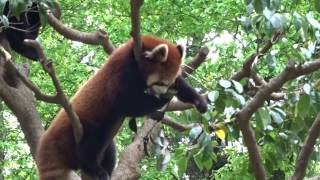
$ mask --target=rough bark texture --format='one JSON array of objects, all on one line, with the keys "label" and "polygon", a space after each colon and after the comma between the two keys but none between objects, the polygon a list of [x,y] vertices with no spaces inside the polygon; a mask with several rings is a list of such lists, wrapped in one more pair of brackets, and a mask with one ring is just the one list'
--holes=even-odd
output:
[{"label": "rough bark texture", "polygon": [[109,54],[113,53],[112,52],[115,48],[109,38],[107,33],[105,31],[101,30],[97,30],[97,31],[93,33],[81,32],[77,30],[69,28],[59,21],[54,15],[54,14],[49,12],[48,15],[48,21],[51,26],[58,32],[65,37],[71,40],[78,41],[86,44],[97,45],[102,45],[105,51]]},{"label": "rough bark texture", "polygon": [[[19,79],[15,79],[19,82],[16,82],[17,86],[15,87],[9,86],[2,76],[0,76],[0,96],[6,104],[12,111],[16,116],[21,126],[21,127],[31,151],[32,156],[35,157],[36,147],[39,140],[44,130],[41,124],[40,118],[35,106],[34,102],[35,100],[33,94]],[[0,72],[4,72],[4,66],[0,66]],[[2,57],[0,61],[5,61]],[[26,66],[21,66],[24,68]]]},{"label": "rough bark texture", "polygon": [[[0,97],[0,128],[1,126],[0,133],[0,142],[4,140],[6,136],[6,131],[4,126],[2,110],[2,100]],[[5,153],[3,148],[0,148],[0,162],[3,162],[5,157]],[[3,178],[3,170],[4,169],[0,168],[0,180],[3,180],[4,176]]]},{"label": "rough bark texture", "polygon": [[241,131],[243,135],[243,139],[248,149],[249,157],[256,179],[261,180],[266,179],[266,174],[258,147],[251,128],[249,124],[250,119],[252,116],[263,104],[270,96],[274,92],[281,88],[287,81],[291,80],[303,75],[314,72],[320,68],[320,59],[315,59],[317,60],[301,65],[295,65],[293,61],[289,61],[287,66],[285,70],[280,74],[274,78],[273,78],[266,84],[262,86],[253,98],[253,99],[248,102],[236,115],[236,121],[239,125]]},{"label": "rough bark texture", "polygon": [[307,137],[305,141],[301,151],[296,162],[296,166],[294,176],[293,174],[292,180],[301,180],[304,178],[307,167],[309,160],[310,157],[314,149],[314,147],[318,138],[320,134],[320,112],[317,116],[316,120],[313,123],[310,129]]},{"label": "rough bark texture", "polygon": [[160,126],[161,124],[151,119],[146,119],[143,125],[139,131],[133,142],[128,146],[127,147],[121,155],[120,160],[118,164],[118,166],[113,173],[111,179],[114,180],[135,180],[139,178],[140,177],[139,168],[139,163],[141,159],[145,156],[143,138],[149,134],[151,138],[155,139],[158,135],[160,131]]}]

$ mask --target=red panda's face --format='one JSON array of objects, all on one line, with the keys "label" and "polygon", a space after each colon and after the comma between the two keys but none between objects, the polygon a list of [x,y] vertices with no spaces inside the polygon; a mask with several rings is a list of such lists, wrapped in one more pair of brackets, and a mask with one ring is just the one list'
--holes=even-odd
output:
[{"label": "red panda's face", "polygon": [[172,44],[167,42],[163,40],[148,36],[142,36],[143,47],[143,51],[141,61],[142,69],[145,80],[149,91],[151,91],[147,93],[157,96],[167,93],[170,86],[174,83],[176,79],[180,74],[181,71],[180,66],[182,62],[184,50],[183,50],[182,46]]}]

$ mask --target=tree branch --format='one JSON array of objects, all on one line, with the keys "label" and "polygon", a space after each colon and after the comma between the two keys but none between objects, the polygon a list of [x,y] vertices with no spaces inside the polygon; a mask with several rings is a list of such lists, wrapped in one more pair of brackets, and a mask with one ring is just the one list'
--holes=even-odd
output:
[{"label": "tree branch", "polygon": [[141,39],[140,36],[140,9],[144,2],[144,0],[132,0],[130,1],[131,7],[131,21],[132,27],[131,36],[133,37],[134,43],[134,53],[135,59],[139,61],[140,57],[141,57],[142,45]]},{"label": "tree branch", "polygon": [[313,151],[316,141],[320,134],[320,113],[318,113],[317,117],[309,130],[308,136],[305,141],[301,151],[297,159],[296,166],[294,174],[292,178],[292,180],[301,180],[304,178],[309,159]]},{"label": "tree branch", "polygon": [[262,180],[266,178],[265,170],[262,164],[262,159],[251,128],[250,129],[249,121],[254,112],[256,112],[258,108],[262,106],[265,100],[267,100],[273,92],[281,88],[283,84],[290,80],[294,79],[302,75],[310,73],[315,71],[320,68],[320,59],[317,59],[312,62],[306,63],[302,65],[295,65],[294,62],[290,61],[284,71],[279,75],[271,79],[265,86],[264,84],[250,102],[248,102],[236,115],[236,121],[239,125],[241,131],[243,135],[243,139],[248,149],[249,156],[251,164],[255,174],[256,179]]},{"label": "tree branch", "polygon": [[82,137],[83,133],[83,128],[81,123],[77,115],[72,109],[71,105],[68,100],[63,91],[59,81],[56,75],[54,67],[51,61],[45,56],[42,48],[38,42],[34,40],[25,40],[25,43],[30,46],[31,46],[36,49],[38,54],[39,54],[39,60],[44,70],[48,73],[52,80],[57,93],[53,99],[55,104],[56,103],[62,105],[68,116],[72,125],[76,143],[79,143]]},{"label": "tree branch", "polygon": [[[139,179],[140,175],[139,170],[139,163],[141,159],[145,156],[144,147],[144,137],[149,136],[153,139],[155,139],[158,135],[160,131],[160,126],[161,124],[151,119],[145,119],[143,124],[133,142],[129,145],[127,147],[121,155],[120,158],[119,162],[117,167],[112,174],[111,180],[133,179]],[[148,143],[150,147],[152,144]]]},{"label": "tree branch", "polygon": [[272,92],[276,91],[282,87],[284,83],[288,81],[296,78],[302,75],[308,74],[313,72],[319,69],[320,67],[320,59],[319,59],[314,60],[314,61],[306,63],[302,65],[295,65],[293,61],[290,61],[284,71],[279,75],[271,79],[266,85],[262,86],[255,96],[254,97],[241,111],[237,113],[238,119],[242,121],[249,121],[249,120],[252,115],[258,108],[262,106],[265,100],[269,97]]},{"label": "tree branch", "polygon": [[[16,86],[12,87],[3,79],[3,74],[1,72],[8,71],[7,66],[8,62],[11,62],[8,56],[4,55],[4,49],[0,48],[0,55],[1,53],[0,61],[0,96],[6,104],[10,110],[14,113],[18,120],[27,142],[30,148],[31,153],[34,159],[36,152],[36,148],[42,134],[43,134],[44,130],[41,124],[40,118],[34,103],[34,97],[32,93],[23,83],[19,83],[19,78],[15,78],[16,82]],[[27,66],[22,65],[20,69],[24,72],[28,72]],[[16,76],[16,73],[10,72],[11,75]],[[27,74],[23,75],[27,77]],[[17,68],[14,66],[15,70]]]},{"label": "tree branch", "polygon": [[272,40],[268,40],[263,48],[257,52],[248,57],[245,61],[241,70],[235,73],[231,78],[232,79],[238,81],[245,77],[249,77],[251,73],[251,68],[253,63],[255,59],[260,57],[264,55],[266,53],[272,48],[273,44],[277,42],[282,36],[284,32],[283,30],[279,30],[274,33],[271,39]]},{"label": "tree branch", "polygon": [[186,78],[189,74],[192,74],[194,70],[198,68],[206,59],[208,54],[209,54],[209,48],[207,46],[203,46],[199,51],[197,55],[189,62],[191,63],[189,63],[183,67],[183,70],[182,77]]},{"label": "tree branch", "polygon": [[48,18],[48,22],[53,28],[55,30],[59,33],[66,38],[74,41],[78,41],[86,44],[97,45],[102,45],[105,51],[109,54],[111,54],[115,48],[109,38],[107,33],[104,31],[100,29],[93,33],[81,32],[75,29],[70,28],[66,26],[57,19],[52,12],[47,12]]},{"label": "tree branch", "polygon": [[177,122],[176,122],[169,117],[168,116],[164,116],[164,118],[160,121],[164,124],[169,126],[175,130],[181,132],[188,130],[189,130],[197,125],[197,123],[193,123],[185,125],[181,124]]}]

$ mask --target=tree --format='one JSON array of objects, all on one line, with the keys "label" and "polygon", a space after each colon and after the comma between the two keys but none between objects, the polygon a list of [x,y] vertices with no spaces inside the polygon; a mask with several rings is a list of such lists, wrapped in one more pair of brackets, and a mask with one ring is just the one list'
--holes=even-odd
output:
[{"label": "tree", "polygon": [[[190,177],[194,180],[207,177],[221,179],[231,179],[235,177],[263,179],[302,179],[305,175],[314,176],[320,173],[317,139],[320,133],[319,104],[319,45],[320,37],[319,12],[320,6],[317,0],[307,4],[301,1],[278,1],[260,0],[246,1],[232,0],[213,2],[205,0],[189,1],[157,0],[144,1],[141,10],[141,32],[154,34],[173,41],[181,39],[187,42],[188,50],[187,64],[184,68],[185,75],[194,86],[200,87],[210,101],[210,110],[201,117],[188,105],[173,101],[167,109],[171,111],[159,122],[151,120],[138,121],[139,131],[132,142],[130,132],[126,124],[117,137],[118,148],[122,150],[118,166],[112,178],[135,178],[141,175],[141,179]],[[110,54],[114,47],[129,38],[131,29],[130,1],[105,1],[101,2],[60,0],[63,14],[61,22],[45,11],[42,17],[47,17],[50,27],[44,29],[41,35],[42,44],[44,48],[43,67],[49,71],[54,82],[59,79],[63,90],[68,97],[72,96],[79,84],[89,76],[103,61],[105,54]],[[18,57],[16,63],[22,73],[27,74],[26,68],[30,70],[29,77],[21,75],[12,61],[3,61],[7,57],[1,56],[1,72],[6,68],[16,79],[18,86],[12,89],[3,78],[3,72],[0,81],[0,96],[6,106],[2,110],[1,127],[0,159],[4,159],[2,166],[5,177],[36,177],[34,167],[29,174],[26,167],[33,161],[27,154],[23,156],[14,153],[13,149],[22,149],[11,143],[25,139],[34,155],[37,142],[43,131],[40,118],[47,128],[59,107],[38,101],[34,104],[34,98],[45,100],[44,95],[39,89],[47,93],[55,93],[55,89],[37,62],[29,62],[30,68],[20,64],[24,59]],[[151,155],[142,161],[140,174],[138,164],[152,148],[158,150],[156,154],[158,166]],[[67,105],[66,99],[60,94],[48,101]],[[57,80],[55,77],[47,57],[51,57],[56,70]],[[12,118],[17,116],[19,128],[12,128]],[[163,173],[157,173],[154,169],[145,171],[145,166],[163,169]],[[20,137],[15,131],[21,127],[25,138]],[[40,87],[38,89],[32,88],[29,78]],[[15,7],[26,2],[18,1]],[[85,44],[78,44],[73,41],[79,41]],[[97,26],[101,29],[95,32]],[[87,31],[95,33],[81,33]],[[150,142],[143,142],[147,138]],[[20,162],[20,166],[13,168]]]}]

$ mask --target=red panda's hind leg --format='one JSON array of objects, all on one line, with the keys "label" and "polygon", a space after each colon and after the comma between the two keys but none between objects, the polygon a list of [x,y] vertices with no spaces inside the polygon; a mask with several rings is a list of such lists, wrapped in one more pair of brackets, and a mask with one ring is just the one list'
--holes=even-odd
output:
[{"label": "red panda's hind leg", "polygon": [[[103,129],[96,129],[95,126],[86,126],[85,132],[78,146],[78,158],[79,168],[87,175],[91,177],[96,180],[104,180],[108,178],[108,172],[102,167],[101,163],[103,159],[104,153],[104,146],[105,142],[104,136]],[[103,127],[105,126],[101,126],[99,127]]]}]

